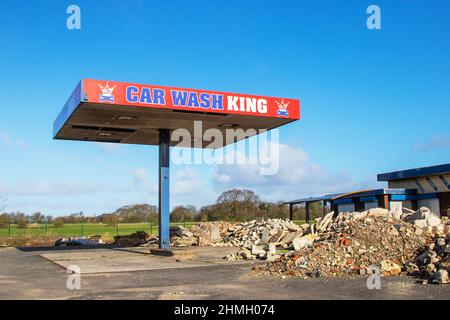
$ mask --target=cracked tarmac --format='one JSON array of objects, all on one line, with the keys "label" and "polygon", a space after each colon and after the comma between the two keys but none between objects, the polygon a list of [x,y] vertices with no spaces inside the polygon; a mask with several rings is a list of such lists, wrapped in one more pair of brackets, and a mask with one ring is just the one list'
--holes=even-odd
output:
[{"label": "cracked tarmac", "polygon": [[[0,248],[0,299],[158,299],[171,300],[240,299],[238,300],[271,299],[303,300],[310,299],[414,299],[426,300],[431,299],[450,299],[450,286],[422,285],[413,278],[404,276],[383,277],[381,281],[381,290],[369,290],[366,286],[367,278],[363,276],[342,278],[320,278],[312,279],[263,277],[254,275],[249,262],[229,262],[221,259],[231,248],[195,247],[188,250],[193,253],[192,257],[181,259],[174,257],[162,257],[145,254],[142,249],[68,249],[42,248],[34,250],[22,250],[14,248]],[[81,269],[81,290],[67,290],[66,283],[69,275],[66,269],[70,265],[79,265]]]}]

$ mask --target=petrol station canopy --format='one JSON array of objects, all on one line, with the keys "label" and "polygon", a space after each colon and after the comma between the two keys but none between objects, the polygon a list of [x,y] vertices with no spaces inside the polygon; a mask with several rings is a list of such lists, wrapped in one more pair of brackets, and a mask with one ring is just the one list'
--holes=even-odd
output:
[{"label": "petrol station canopy", "polygon": [[[202,134],[208,129],[219,129],[225,138],[227,129],[254,129],[258,131],[262,129],[269,130],[299,119],[300,115],[300,101],[296,99],[268,97],[245,94],[220,92],[208,90],[188,89],[154,85],[149,85],[103,80],[83,79],[79,83],[66,103],[54,123],[54,139],[150,145],[159,145],[159,129],[166,129],[173,130],[181,128],[187,129],[194,138],[194,121],[202,121]],[[212,142],[203,140],[201,146],[206,147]],[[170,145],[177,145],[179,141],[172,141]],[[223,146],[228,142],[224,139]]]}]

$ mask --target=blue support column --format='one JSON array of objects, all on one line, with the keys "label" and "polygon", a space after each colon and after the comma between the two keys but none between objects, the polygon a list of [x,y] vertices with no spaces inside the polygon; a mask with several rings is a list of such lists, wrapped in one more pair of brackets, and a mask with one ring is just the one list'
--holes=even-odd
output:
[{"label": "blue support column", "polygon": [[160,129],[159,132],[159,207],[159,245],[160,249],[170,249],[170,221],[169,184],[170,150],[170,130],[166,129]]}]

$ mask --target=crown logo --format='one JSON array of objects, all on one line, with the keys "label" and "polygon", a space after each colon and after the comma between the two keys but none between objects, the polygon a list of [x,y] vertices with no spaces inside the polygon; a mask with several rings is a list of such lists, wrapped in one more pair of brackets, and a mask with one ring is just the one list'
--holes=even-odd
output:
[{"label": "crown logo", "polygon": [[99,96],[99,101],[102,102],[109,102],[114,103],[114,98],[113,91],[115,90],[116,86],[117,85],[115,85],[111,87],[110,86],[108,82],[107,81],[105,86],[103,86],[100,84],[98,84],[102,92]]},{"label": "crown logo", "polygon": [[285,103],[283,98],[281,101],[281,102],[276,101],[276,102],[278,106],[278,116],[281,117],[289,117],[289,114],[287,109],[289,104],[289,102]]}]

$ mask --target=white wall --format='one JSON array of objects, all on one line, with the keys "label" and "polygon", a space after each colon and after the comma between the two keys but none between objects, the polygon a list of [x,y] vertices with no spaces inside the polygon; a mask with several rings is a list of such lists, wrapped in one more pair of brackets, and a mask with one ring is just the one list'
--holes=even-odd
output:
[{"label": "white wall", "polygon": [[440,210],[439,199],[427,199],[425,200],[418,200],[418,208],[422,207],[426,207],[430,209],[432,212],[438,216],[440,216]]},{"label": "white wall", "polygon": [[402,208],[402,201],[390,201],[390,209],[391,211],[395,211],[397,208],[398,207]]}]

